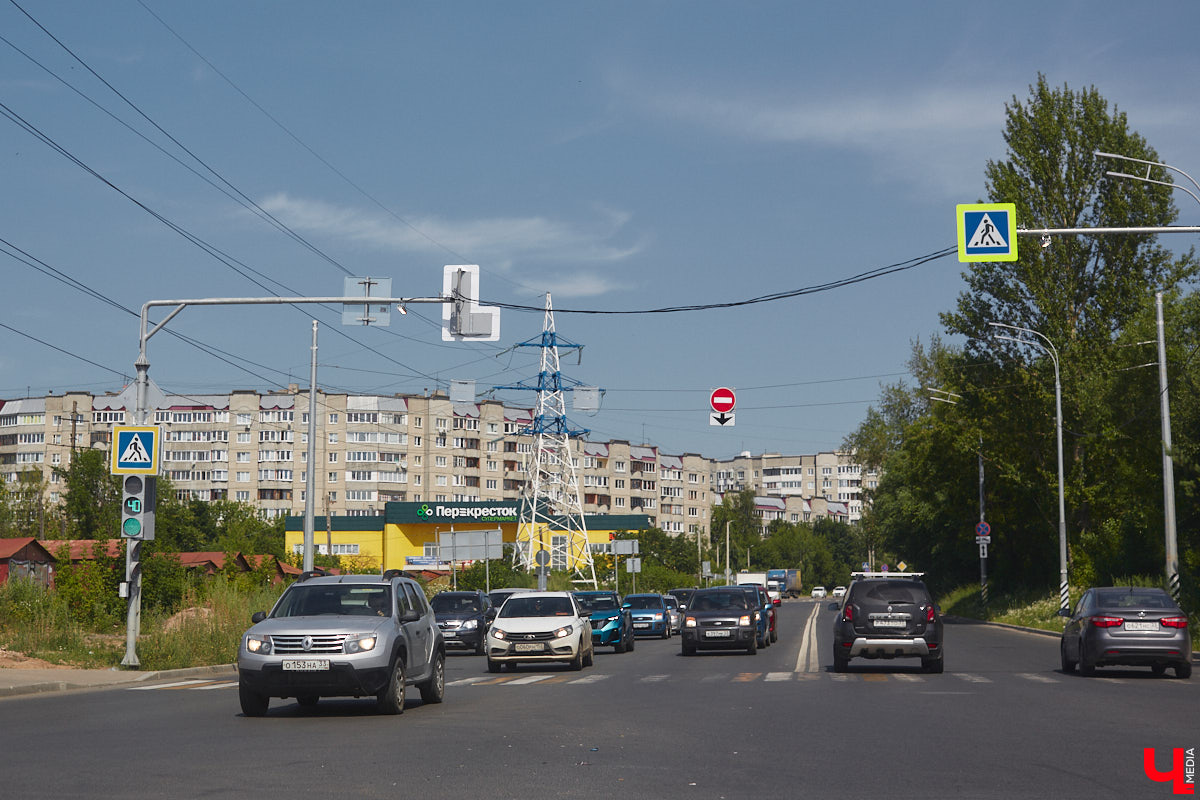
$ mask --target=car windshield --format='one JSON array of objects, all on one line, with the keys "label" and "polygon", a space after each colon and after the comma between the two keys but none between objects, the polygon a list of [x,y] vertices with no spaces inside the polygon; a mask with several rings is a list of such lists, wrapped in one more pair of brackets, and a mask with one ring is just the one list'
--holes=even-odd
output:
[{"label": "car windshield", "polygon": [[321,584],[317,585],[294,585],[285,595],[272,615],[277,618],[324,615],[391,616],[391,591],[388,585],[373,586],[357,584]]},{"label": "car windshield", "polygon": [[672,596],[664,596],[664,603],[668,609],[678,609],[679,605],[678,601]]},{"label": "car windshield", "polygon": [[609,611],[613,611],[618,609],[618,604],[616,598],[611,595],[590,596],[586,595],[577,595],[576,598],[579,604],[585,612],[589,613]]},{"label": "car windshield", "polygon": [[438,594],[430,602],[435,613],[459,613],[480,612],[481,604],[477,595],[466,595]]},{"label": "car windshield", "polygon": [[1173,609],[1175,606],[1168,595],[1163,592],[1155,591],[1141,591],[1125,589],[1123,590],[1111,590],[1097,592],[1097,606],[1108,608],[1136,608],[1159,609]]},{"label": "car windshield", "polygon": [[625,601],[631,609],[645,610],[646,609],[660,609],[664,608],[662,598],[655,596],[626,596]]},{"label": "car windshield", "polygon": [[713,611],[736,610],[748,610],[749,606],[745,592],[712,592],[710,593],[697,593],[692,597],[692,601],[689,605],[689,611]]},{"label": "car windshield", "polygon": [[499,615],[502,618],[540,617],[555,616],[570,616],[573,612],[571,600],[566,597],[537,597],[513,596],[505,603]]}]

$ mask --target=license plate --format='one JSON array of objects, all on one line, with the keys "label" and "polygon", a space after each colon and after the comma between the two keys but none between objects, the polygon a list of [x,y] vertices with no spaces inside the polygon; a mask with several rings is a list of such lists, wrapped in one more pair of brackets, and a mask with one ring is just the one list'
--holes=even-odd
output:
[{"label": "license plate", "polygon": [[299,671],[306,672],[325,671],[329,670],[330,662],[326,659],[307,659],[303,660],[284,660],[281,668],[285,671]]},{"label": "license plate", "polygon": [[446,638],[453,638],[457,636],[457,631],[449,630],[445,630],[447,631],[443,631],[443,636]]},{"label": "license plate", "polygon": [[635,622],[633,625],[634,628],[649,628],[651,623],[646,622]]},{"label": "license plate", "polygon": [[708,638],[729,638],[732,632],[728,630],[710,630],[705,632],[705,636]]},{"label": "license plate", "polygon": [[1132,631],[1156,631],[1160,627],[1158,622],[1148,621],[1125,621],[1123,626],[1125,630]]},{"label": "license plate", "polygon": [[519,652],[542,652],[544,649],[544,645],[540,643],[516,643],[514,646],[514,651]]},{"label": "license plate", "polygon": [[905,620],[878,619],[879,620],[873,620],[874,627],[895,628],[903,628],[907,625]]}]

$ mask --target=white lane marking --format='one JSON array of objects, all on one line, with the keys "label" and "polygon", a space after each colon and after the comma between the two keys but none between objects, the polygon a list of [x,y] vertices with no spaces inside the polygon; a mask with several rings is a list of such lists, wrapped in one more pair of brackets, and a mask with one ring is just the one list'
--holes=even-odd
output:
[{"label": "white lane marking", "polygon": [[966,673],[953,673],[958,677],[972,683],[992,683],[991,679],[982,676]]},{"label": "white lane marking", "polygon": [[804,628],[801,645],[796,662],[795,672],[817,672],[819,668],[819,661],[817,653],[816,634],[816,621],[820,604],[814,604]]},{"label": "white lane marking", "polygon": [[791,680],[794,673],[788,672],[767,672],[764,680],[768,682],[779,681],[787,681]]},{"label": "white lane marking", "polygon": [[549,675],[532,675],[508,681],[506,685],[522,685],[535,683],[553,676]]},{"label": "white lane marking", "polygon": [[903,673],[895,673],[891,676],[896,680],[904,682],[922,682],[926,679],[918,675]]},{"label": "white lane marking", "polygon": [[201,684],[206,684],[212,682],[204,679],[195,679],[193,680],[187,680],[170,683],[145,686],[129,687],[130,690],[154,690]]},{"label": "white lane marking", "polygon": [[833,681],[844,682],[851,680],[854,676],[849,674],[839,673],[833,673],[829,676]]},{"label": "white lane marking", "polygon": [[487,680],[487,676],[474,676],[469,678],[460,679],[446,683],[447,686],[455,686],[468,685],[482,681]]},{"label": "white lane marking", "polygon": [[611,676],[605,674],[599,674],[595,675],[591,675],[567,682],[572,685],[579,684],[591,684],[605,679]]},{"label": "white lane marking", "polygon": [[210,685],[192,687],[192,690],[203,691],[201,690],[223,689],[236,687],[239,685],[237,681],[232,682],[218,683]]},{"label": "white lane marking", "polygon": [[641,678],[641,682],[651,683],[656,682],[666,681],[671,676],[664,674],[658,674],[656,675],[648,675]]},{"label": "white lane marking", "polygon": [[1017,676],[1027,680],[1044,683],[1058,683],[1058,680],[1044,675],[1033,673],[1017,673]]}]

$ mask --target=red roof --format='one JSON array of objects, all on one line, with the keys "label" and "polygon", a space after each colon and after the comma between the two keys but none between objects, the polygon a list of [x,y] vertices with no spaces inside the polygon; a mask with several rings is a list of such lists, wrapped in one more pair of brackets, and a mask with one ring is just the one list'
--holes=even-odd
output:
[{"label": "red roof", "polygon": [[23,537],[19,538],[8,538],[0,539],[0,558],[9,558],[31,543],[36,541],[35,537]]},{"label": "red roof", "polygon": [[115,558],[123,556],[122,539],[91,540],[87,539],[75,539],[73,540],[45,540],[42,545],[58,558],[64,547],[68,550],[68,558],[70,562],[92,560],[97,546],[105,557]]}]

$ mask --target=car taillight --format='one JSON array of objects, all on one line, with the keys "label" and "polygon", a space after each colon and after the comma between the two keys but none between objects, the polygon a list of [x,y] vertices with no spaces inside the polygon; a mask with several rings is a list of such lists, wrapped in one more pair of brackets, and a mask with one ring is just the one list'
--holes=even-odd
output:
[{"label": "car taillight", "polygon": [[929,606],[926,610],[926,618],[927,622],[933,622],[935,619],[935,610],[933,606]]},{"label": "car taillight", "polygon": [[853,607],[847,603],[843,610],[843,619],[846,621],[853,621],[854,617],[853,611]]},{"label": "car taillight", "polygon": [[1169,617],[1161,619],[1160,622],[1164,627],[1179,628],[1184,628],[1188,627],[1188,621],[1186,617],[1180,616],[1176,617]]},{"label": "car taillight", "polygon": [[1122,626],[1124,622],[1123,618],[1102,616],[1094,616],[1089,619],[1091,623],[1094,627],[1105,628]]}]

